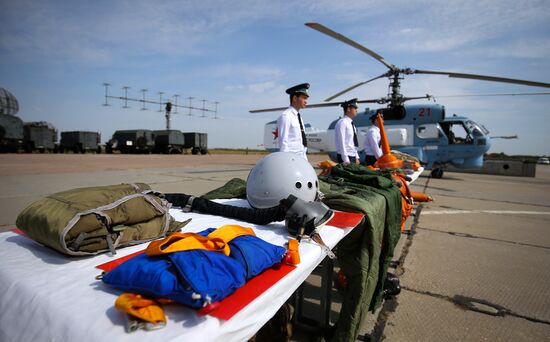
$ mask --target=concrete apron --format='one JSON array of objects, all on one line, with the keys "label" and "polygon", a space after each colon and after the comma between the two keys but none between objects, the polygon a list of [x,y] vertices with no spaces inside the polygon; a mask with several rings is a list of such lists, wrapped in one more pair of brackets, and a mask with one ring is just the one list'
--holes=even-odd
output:
[{"label": "concrete apron", "polygon": [[417,206],[418,217],[409,219],[412,236],[401,235],[402,248],[396,251],[396,261],[402,261],[394,272],[400,275],[402,291],[397,297],[385,301],[382,311],[375,314],[376,319],[364,324],[362,331],[374,341],[383,339],[389,341],[450,341],[511,340],[534,341],[548,340],[550,336],[550,291],[550,239],[550,168],[541,168],[537,177],[529,181],[521,178],[460,174],[441,179],[420,178],[414,187],[416,191],[424,191],[433,196],[436,201]]}]

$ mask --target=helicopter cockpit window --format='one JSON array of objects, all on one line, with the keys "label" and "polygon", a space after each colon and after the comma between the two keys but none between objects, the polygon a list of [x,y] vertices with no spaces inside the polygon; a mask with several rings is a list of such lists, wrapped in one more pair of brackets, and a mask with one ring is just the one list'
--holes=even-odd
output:
[{"label": "helicopter cockpit window", "polygon": [[488,131],[482,126],[472,121],[466,121],[466,126],[474,136],[480,137],[488,134]]},{"label": "helicopter cockpit window", "polygon": [[476,126],[474,126],[472,130],[471,129],[473,135],[479,137],[483,136],[483,134],[480,128]]},{"label": "helicopter cockpit window", "polygon": [[472,143],[472,139],[470,135],[462,123],[451,123],[449,126],[449,137],[452,137],[452,139],[449,139],[449,143],[452,144],[470,144]]},{"label": "helicopter cockpit window", "polygon": [[416,130],[416,132],[417,136],[421,139],[430,139],[437,138],[439,135],[439,125],[437,124],[425,124],[423,125],[419,125]]}]

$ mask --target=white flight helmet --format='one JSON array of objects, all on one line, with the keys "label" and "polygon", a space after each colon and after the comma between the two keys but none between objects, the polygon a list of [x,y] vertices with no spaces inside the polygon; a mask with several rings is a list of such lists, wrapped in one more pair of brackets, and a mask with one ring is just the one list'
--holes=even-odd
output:
[{"label": "white flight helmet", "polygon": [[263,158],[253,167],[248,176],[246,189],[248,201],[253,208],[267,208],[277,206],[282,199],[286,199],[291,194],[307,202],[313,201],[316,199],[319,186],[318,178],[312,166],[302,157],[293,153],[285,152],[276,152],[268,155]]}]

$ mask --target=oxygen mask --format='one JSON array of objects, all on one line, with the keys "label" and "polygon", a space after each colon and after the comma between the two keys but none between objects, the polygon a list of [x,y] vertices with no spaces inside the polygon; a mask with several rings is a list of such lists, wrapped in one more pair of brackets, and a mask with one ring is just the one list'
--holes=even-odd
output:
[{"label": "oxygen mask", "polygon": [[334,213],[331,209],[321,202],[316,201],[310,202],[305,201],[293,195],[289,195],[286,199],[281,200],[281,205],[287,208],[285,219],[285,224],[290,234],[297,236],[309,235],[313,233],[315,229],[323,225],[333,217]]}]

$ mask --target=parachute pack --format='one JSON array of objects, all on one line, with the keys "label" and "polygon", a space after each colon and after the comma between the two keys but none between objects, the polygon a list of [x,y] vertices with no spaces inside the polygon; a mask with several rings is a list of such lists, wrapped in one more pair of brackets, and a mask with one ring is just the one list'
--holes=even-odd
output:
[{"label": "parachute pack", "polygon": [[169,211],[171,204],[151,189],[149,185],[141,183],[79,188],[53,194],[45,197],[33,203],[23,210],[17,218],[16,226],[30,238],[40,243],[67,255],[78,256],[92,255],[107,251],[114,253],[116,248],[144,243],[165,236],[170,232],[179,231],[187,222],[177,222],[170,216]]}]

